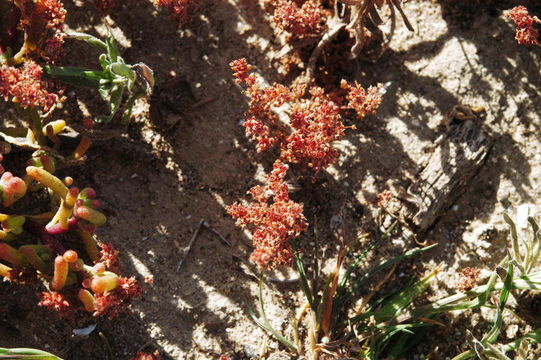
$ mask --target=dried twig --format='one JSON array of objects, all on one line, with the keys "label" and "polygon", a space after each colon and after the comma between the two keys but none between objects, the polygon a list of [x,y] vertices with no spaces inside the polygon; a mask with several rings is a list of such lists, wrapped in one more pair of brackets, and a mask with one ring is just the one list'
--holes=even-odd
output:
[{"label": "dried twig", "polygon": [[338,18],[331,18],[328,23],[329,23],[329,29],[323,36],[312,53],[309,59],[306,71],[304,77],[305,82],[310,82],[313,80],[316,64],[322,52],[329,43],[338,35],[339,31],[346,27],[347,24],[343,22]]},{"label": "dried twig", "polygon": [[203,221],[202,226],[203,226],[208,230],[214,234],[226,245],[230,247],[232,247],[232,244],[219,232],[205,221]]},{"label": "dried twig", "polygon": [[179,271],[182,265],[186,259],[189,253],[192,248],[199,233],[204,224],[205,223],[203,219],[201,219],[196,230],[193,235],[188,245],[188,248],[178,263],[176,271]]}]

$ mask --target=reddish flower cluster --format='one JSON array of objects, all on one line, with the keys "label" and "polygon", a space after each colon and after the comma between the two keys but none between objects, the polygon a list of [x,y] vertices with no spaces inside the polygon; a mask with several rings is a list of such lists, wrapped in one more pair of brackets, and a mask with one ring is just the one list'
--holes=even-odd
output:
[{"label": "reddish flower cluster", "polygon": [[196,5],[194,0],[154,0],[155,6],[160,7],[166,8],[170,12],[172,16],[178,23],[179,27],[183,25],[188,21],[190,13],[191,13]]},{"label": "reddish flower cluster", "polygon": [[49,29],[59,30],[63,30],[64,23],[65,19],[66,11],[63,6],[63,3],[59,0],[39,0],[35,2],[36,4],[36,8],[39,7],[39,11],[41,15],[47,23],[46,28]]},{"label": "reddish flower cluster", "polygon": [[[339,156],[339,152],[332,144],[343,137],[345,129],[340,112],[343,98],[333,101],[320,87],[312,87],[307,94],[305,84],[288,87],[276,83],[269,87],[261,88],[255,76],[249,73],[253,68],[244,59],[234,60],[230,65],[235,72],[236,81],[247,86],[246,93],[250,99],[249,108],[247,112],[248,119],[243,124],[247,135],[257,142],[257,150],[262,151],[277,143],[280,149],[280,158],[275,162],[273,171],[268,177],[268,183],[265,187],[257,186],[248,191],[255,201],[247,207],[236,203],[228,207],[229,214],[235,219],[238,226],[246,228],[251,232],[255,249],[250,258],[260,266],[271,268],[277,265],[289,264],[294,256],[289,240],[300,235],[307,227],[307,223],[302,213],[303,205],[290,200],[287,185],[284,180],[288,167],[285,163],[299,163],[317,172],[333,164]],[[375,111],[381,100],[377,94],[378,88],[371,88],[367,91],[356,83],[352,87],[345,82],[342,86],[347,93],[346,98],[349,102],[349,107],[355,109],[360,117]],[[287,124],[279,122],[277,111],[288,116]]]},{"label": "reddish flower cluster", "polygon": [[517,26],[516,33],[516,39],[519,44],[530,46],[535,45],[541,46],[540,42],[538,41],[539,35],[539,31],[533,27],[535,23],[541,23],[541,20],[535,16],[530,16],[526,7],[522,6],[518,6],[508,11],[508,16],[511,17]]},{"label": "reddish flower cluster", "polygon": [[354,85],[348,84],[344,79],[341,83],[341,88],[348,91],[346,98],[348,102],[348,107],[355,110],[359,119],[364,118],[368,114],[375,114],[375,113],[381,102],[381,97],[379,93],[381,86],[370,87],[366,90],[359,84],[355,80]]},{"label": "reddish flower cluster", "polygon": [[58,312],[60,316],[64,317],[68,317],[73,315],[74,311],[73,307],[65,297],[61,294],[57,292],[51,291],[53,292],[41,292],[41,299],[38,305],[46,308],[49,310]]},{"label": "reddish flower cluster", "polygon": [[287,162],[304,164],[311,168],[317,172],[327,167],[335,162],[339,155],[339,151],[331,145],[333,142],[343,137],[345,128],[342,122],[339,106],[325,96],[322,88],[311,88],[311,99],[301,99],[292,105],[290,120],[290,124],[292,129],[291,133],[282,144],[281,159]]},{"label": "reddish flower cluster", "polygon": [[152,353],[153,354],[142,352],[137,352],[134,357],[129,360],[161,360],[161,357],[158,351],[157,350]]},{"label": "reddish flower cluster", "polygon": [[288,187],[284,179],[288,169],[287,165],[278,160],[274,164],[272,173],[267,177],[267,186],[254,186],[249,192],[255,201],[249,205],[243,205],[236,203],[227,208],[228,213],[235,219],[237,225],[250,231],[255,249],[250,259],[262,267],[271,268],[278,265],[290,265],[294,254],[289,240],[298,236],[306,229],[308,225],[303,214],[303,205],[290,200],[288,192]]},{"label": "reddish flower cluster", "polygon": [[237,83],[241,84],[245,81],[248,86],[253,86],[256,81],[254,76],[248,73],[253,69],[253,66],[249,65],[244,57],[233,61],[229,64],[231,68],[235,73],[232,75],[237,78],[236,81]]},{"label": "reddish flower cluster", "polygon": [[26,61],[22,68],[3,65],[0,69],[0,94],[6,101],[11,98],[13,102],[19,103],[21,107],[25,108],[32,107],[40,107],[46,112],[50,110],[52,106],[59,102],[60,99],[58,95],[50,92],[52,85],[42,79],[43,71],[39,65],[32,61]]},{"label": "reddish flower cluster", "polygon": [[142,288],[134,277],[127,278],[125,277],[119,277],[119,286],[110,292],[105,292],[102,294],[96,294],[95,301],[95,305],[96,311],[94,312],[94,316],[106,315],[110,319],[119,315],[131,302],[134,298],[140,296],[142,293]]},{"label": "reddish flower cluster", "polygon": [[[311,96],[308,100],[302,98],[305,92],[305,86],[299,85],[289,88],[280,84],[275,84],[262,90],[253,74],[248,74],[252,67],[246,63],[246,59],[240,59],[231,63],[232,70],[237,71],[234,75],[239,83],[244,82],[247,86],[246,94],[250,97],[250,106],[247,114],[248,118],[243,125],[246,129],[246,134],[257,142],[257,150],[262,151],[279,142],[281,150],[281,159],[286,162],[295,163],[300,163],[318,171],[333,163],[338,156],[338,151],[332,147],[332,142],[341,138],[344,133],[344,129],[339,112],[339,107],[325,96],[322,90],[314,87],[310,92]],[[291,104],[290,128],[286,129],[278,121],[278,116],[272,111],[287,103]]]},{"label": "reddish flower cluster", "polygon": [[[321,88],[313,87],[309,92],[310,98],[304,98],[306,87],[302,85],[297,85],[289,88],[280,84],[275,84],[262,90],[257,81],[255,75],[248,73],[253,68],[247,64],[246,59],[240,59],[234,61],[230,64],[238,83],[243,83],[247,86],[246,93],[250,99],[248,118],[243,125],[246,129],[246,134],[257,142],[257,150],[262,151],[278,143],[281,150],[281,159],[285,162],[302,164],[311,168],[317,172],[335,162],[339,154],[332,144],[343,137],[345,128],[343,124],[339,105],[328,97]],[[380,87],[370,87],[367,91],[356,82],[352,86],[343,80],[341,87],[347,91],[346,98],[349,107],[355,110],[359,118],[375,112],[381,101],[378,91]],[[289,113],[289,130],[278,122],[278,117],[273,111],[285,104],[290,104]]]},{"label": "reddish flower cluster", "polygon": [[280,84],[274,84],[270,87],[262,89],[259,85],[255,75],[247,73],[253,68],[243,59],[233,61],[230,65],[233,70],[236,71],[234,75],[237,79],[237,83],[243,83],[247,86],[246,93],[250,99],[249,109],[247,113],[248,118],[243,125],[246,129],[246,134],[257,142],[257,151],[264,151],[286,136],[285,132],[278,124],[278,117],[271,109],[278,108],[287,103],[293,102],[298,99],[304,94],[305,86],[298,86],[290,89]]},{"label": "reddish flower cluster", "polygon": [[98,241],[98,245],[101,249],[99,262],[103,263],[107,269],[111,269],[116,270],[119,264],[118,259],[119,251],[111,244],[106,244]]},{"label": "reddish flower cluster", "polygon": [[288,0],[275,0],[271,3],[275,6],[274,17],[274,21],[278,27],[280,29],[298,37],[301,38],[319,33],[321,29],[321,25],[324,15],[319,0],[312,0],[304,1],[299,7],[298,1]]},{"label": "reddish flower cluster", "polygon": [[48,62],[53,63],[59,60],[63,56],[64,52],[62,47],[65,36],[63,32],[66,12],[60,0],[22,0],[15,2],[20,11],[20,27],[25,33],[24,55],[27,56],[29,51],[35,52],[42,58]]},{"label": "reddish flower cluster", "polygon": [[480,275],[480,270],[475,268],[469,267],[465,267],[460,274],[461,276],[461,280],[457,285],[457,289],[462,292],[465,292],[470,290],[476,286]]}]

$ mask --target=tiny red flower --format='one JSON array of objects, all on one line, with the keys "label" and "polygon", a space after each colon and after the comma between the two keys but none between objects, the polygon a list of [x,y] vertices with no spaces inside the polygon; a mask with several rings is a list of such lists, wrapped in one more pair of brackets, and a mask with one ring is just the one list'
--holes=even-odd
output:
[{"label": "tiny red flower", "polygon": [[382,192],[377,194],[376,199],[374,203],[377,207],[381,208],[385,207],[385,206],[393,197],[392,193],[388,190],[386,190]]},{"label": "tiny red flower", "polygon": [[62,294],[52,291],[54,292],[41,292],[41,299],[38,304],[50,310],[58,312],[60,316],[67,317],[72,316],[74,312],[74,308],[66,298]]},{"label": "tiny red flower", "polygon": [[135,278],[119,277],[119,286],[112,291],[101,294],[95,294],[95,305],[96,311],[94,312],[94,316],[106,315],[110,319],[116,317],[129,306],[132,300],[142,294],[142,288]]},{"label": "tiny red flower", "polygon": [[541,20],[535,16],[529,15],[528,9],[523,6],[517,6],[509,11],[507,14],[514,21],[517,26],[516,33],[516,39],[519,44],[528,46],[535,45],[541,46],[538,40],[540,34],[538,30],[534,28],[534,23],[541,23]]},{"label": "tiny red flower", "polygon": [[360,119],[364,118],[368,114],[374,114],[379,106],[382,100],[379,94],[380,86],[370,87],[366,90],[359,84],[355,80],[354,85],[349,85],[346,81],[342,80],[341,84],[341,88],[347,90],[346,100],[348,101],[348,107],[356,111],[358,118]]},{"label": "tiny red flower", "polygon": [[104,264],[107,269],[111,269],[115,270],[118,266],[118,258],[119,252],[112,244],[108,244],[100,242],[98,242],[98,245],[101,249],[99,262]]},{"label": "tiny red flower", "polygon": [[273,0],[273,5],[275,6],[274,17],[274,21],[279,29],[286,31],[300,38],[301,38],[319,33],[321,29],[321,24],[324,17],[323,11],[320,6],[317,0],[308,0],[299,6],[296,1],[288,0]]},{"label": "tiny red flower", "polygon": [[196,6],[196,0],[154,0],[155,6],[160,7],[166,8],[170,12],[172,16],[178,23],[179,27],[184,25],[188,20],[191,13]]},{"label": "tiny red flower", "polygon": [[462,292],[465,292],[470,290],[476,286],[480,275],[480,270],[475,268],[467,267],[462,270],[460,274],[461,278],[460,282],[457,285],[457,289]]}]

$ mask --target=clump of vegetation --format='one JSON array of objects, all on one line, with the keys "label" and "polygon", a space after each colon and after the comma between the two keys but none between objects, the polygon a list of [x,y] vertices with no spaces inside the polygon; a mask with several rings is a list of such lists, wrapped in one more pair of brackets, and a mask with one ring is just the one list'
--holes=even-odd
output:
[{"label": "clump of vegetation", "polygon": [[[302,79],[309,82],[314,79],[316,67],[321,57],[326,56],[331,60],[323,62],[328,65],[324,68],[329,69],[329,65],[340,57],[348,59],[357,59],[364,53],[363,57],[373,60],[377,59],[383,54],[391,40],[396,28],[397,13],[400,14],[406,27],[411,31],[414,30],[402,8],[402,0],[273,0],[269,2],[274,9],[274,21],[278,29],[288,33],[288,41],[298,52],[297,59],[302,59],[306,64],[306,71]],[[390,12],[389,18],[391,22],[389,34],[385,34],[381,27],[384,22],[380,14],[384,7],[388,8]]]},{"label": "clump of vegetation", "polygon": [[[117,316],[133,299],[141,294],[141,287],[134,278],[123,277],[118,274],[117,259],[118,252],[111,246],[97,242],[94,235],[97,228],[104,225],[107,220],[95,190],[89,187],[78,188],[71,177],[60,177],[56,174],[64,167],[82,164],[92,139],[85,135],[81,136],[77,147],[70,154],[62,149],[62,133],[70,127],[70,121],[54,120],[55,106],[64,100],[63,89],[68,85],[84,86],[95,89],[101,98],[109,104],[110,113],[81,121],[83,129],[91,129],[96,122],[129,121],[134,103],[140,97],[149,95],[153,85],[152,71],[143,64],[129,65],[124,62],[113,39],[101,40],[86,34],[64,32],[65,11],[61,2],[56,0],[7,1],[9,22],[0,43],[0,91],[5,101],[11,102],[27,126],[7,126],[0,128],[0,160],[24,172],[13,174],[0,165],[0,197],[2,201],[0,243],[0,277],[23,284],[40,280],[49,288],[41,294],[40,306],[56,311],[66,317],[72,317],[76,311],[83,310],[96,315]],[[63,43],[68,38],[85,41],[104,51],[99,57],[100,70],[58,66],[63,54]],[[10,158],[12,147],[29,154],[22,164]],[[40,212],[39,197],[48,196],[49,210]],[[66,249],[64,242],[66,237],[79,244],[72,249]],[[16,206],[23,197],[27,199],[23,205]]]},{"label": "clump of vegetation", "polygon": [[534,45],[541,46],[541,44],[538,39],[539,37],[539,30],[535,28],[534,24],[541,24],[541,21],[538,17],[530,15],[527,8],[523,6],[518,6],[508,11],[508,15],[515,23],[517,27],[516,32],[516,39],[519,44],[523,45],[530,46]]},{"label": "clump of vegetation", "polygon": [[[362,274],[357,273],[357,267],[371,250],[383,240],[392,236],[396,223],[391,226],[381,237],[368,242],[349,266],[345,264],[346,255],[356,246],[355,242],[346,243],[342,236],[338,238],[340,246],[335,268],[328,274],[317,272],[311,275],[307,271],[307,259],[295,248],[294,256],[296,269],[300,278],[306,301],[299,309],[292,325],[294,330],[293,339],[288,339],[272,327],[266,316],[262,293],[264,277],[260,282],[260,317],[252,314],[254,321],[278,340],[293,354],[317,360],[323,355],[369,359],[395,359],[407,354],[419,343],[429,326],[444,326],[437,317],[447,312],[488,307],[495,309],[493,324],[481,339],[475,339],[470,335],[466,340],[473,348],[456,356],[454,360],[482,358],[493,359],[508,359],[506,353],[513,351],[526,355],[530,346],[541,341],[541,328],[529,333],[507,344],[496,344],[503,325],[503,316],[510,296],[518,297],[522,293],[529,290],[537,290],[541,285],[541,273],[533,270],[534,266],[539,264],[541,252],[541,239],[537,223],[530,217],[533,236],[529,239],[523,239],[520,245],[514,223],[506,214],[505,219],[511,227],[511,251],[501,261],[486,283],[480,286],[469,283],[467,287],[461,287],[459,293],[424,305],[416,305],[415,300],[426,291],[430,283],[441,269],[435,268],[418,281],[392,294],[381,294],[379,290],[391,276],[399,262],[433,248],[436,244],[408,251],[394,258],[382,261],[379,265]],[[310,262],[313,269],[320,269],[318,255],[314,254]],[[372,290],[359,299],[359,290],[367,286]],[[387,270],[384,278],[376,283],[374,275]],[[491,299],[497,299],[492,306]],[[369,238],[368,233],[361,238]]]},{"label": "clump of vegetation", "polygon": [[246,135],[257,141],[257,150],[261,152],[275,146],[279,148],[281,154],[274,164],[266,186],[256,186],[249,191],[255,202],[249,205],[234,204],[228,207],[228,213],[237,220],[237,225],[250,228],[255,249],[251,259],[262,267],[290,264],[293,258],[293,254],[290,241],[300,235],[307,227],[307,222],[302,213],[303,205],[290,200],[288,186],[284,179],[290,164],[300,164],[303,168],[311,169],[316,173],[336,162],[340,152],[332,145],[343,137],[346,128],[342,121],[342,110],[348,108],[354,109],[359,119],[375,112],[381,101],[378,91],[380,87],[370,87],[367,91],[356,82],[353,86],[342,81],[342,87],[346,92],[345,96],[334,94],[335,101],[319,87],[311,87],[307,94],[307,85],[296,85],[289,87],[277,83],[265,88],[260,86],[254,74],[250,73],[252,67],[243,58],[230,63],[238,83],[246,85],[246,94],[250,97],[249,109],[246,113],[247,119],[243,125],[246,130]]},{"label": "clump of vegetation", "polygon": [[[452,360],[526,358],[531,346],[541,342],[541,329],[525,330],[512,341],[502,340],[507,313],[513,313],[511,302],[541,288],[541,272],[537,271],[541,254],[541,232],[534,218],[528,218],[533,235],[522,239],[510,217],[506,215],[511,245],[487,278],[481,276],[481,268],[464,267],[454,294],[429,302],[424,295],[444,266],[431,267],[421,277],[390,291],[388,284],[400,263],[438,246],[427,241],[394,257],[378,259],[376,265],[360,271],[371,251],[400,233],[396,221],[388,228],[350,240],[345,229],[335,231],[331,241],[338,249],[330,270],[322,270],[329,257],[321,251],[317,224],[308,225],[304,204],[296,200],[287,181],[294,170],[314,180],[338,162],[341,155],[336,143],[343,140],[348,130],[356,129],[355,123],[378,111],[381,101],[381,84],[366,88],[356,81],[345,81],[335,69],[338,63],[365,60],[375,61],[385,52],[400,19],[408,30],[414,30],[405,13],[402,0],[260,0],[271,11],[274,25],[287,41],[280,60],[298,65],[305,73],[290,83],[263,84],[243,57],[229,64],[249,103],[242,126],[258,151],[276,155],[263,183],[248,190],[250,200],[232,203],[225,210],[249,236],[254,248],[249,259],[257,265],[255,278],[259,277],[259,314],[249,312],[254,322],[281,343],[290,358],[315,359],[399,359],[411,354],[431,328],[444,326],[442,318],[451,312],[485,308],[494,316],[483,334],[466,331],[462,339],[465,349]],[[93,184],[84,184],[67,175],[77,166],[84,166],[97,129],[106,133],[113,126],[130,124],[137,101],[153,94],[154,72],[144,63],[128,63],[112,37],[102,38],[65,29],[66,10],[61,0],[0,0],[0,95],[19,117],[14,121],[4,121],[0,127],[0,279],[20,285],[34,284],[40,289],[38,305],[59,314],[64,319],[119,316],[144,291],[135,277],[121,275],[118,250],[111,244],[98,241],[97,231],[108,224],[108,212]],[[281,266],[293,266],[303,298],[290,325],[292,332],[286,335],[275,329],[267,315],[263,293],[269,272]],[[64,119],[59,119],[60,107],[82,86],[107,105],[106,109],[84,118],[70,118],[69,108],[62,109]],[[539,46],[539,18],[520,5],[507,12],[517,26],[516,39],[520,45]],[[100,52],[94,68],[63,66],[65,43],[82,41]],[[202,2],[197,0],[152,0],[153,7],[167,11],[180,28],[187,23]],[[59,360],[57,356],[44,351],[25,348],[0,348],[0,358]],[[128,6],[116,0],[93,0],[93,4],[102,17],[113,12],[119,6]],[[160,360],[160,351],[146,352],[147,344],[125,356],[135,360]],[[388,190],[375,194],[375,207],[390,202],[395,196]],[[310,253],[299,240],[302,235],[309,237],[313,228],[314,252]],[[229,245],[229,241],[203,220],[199,223]],[[205,44],[209,40],[197,33],[197,43]],[[208,28],[208,38],[215,38],[214,29]],[[212,100],[203,99],[189,109]],[[251,31],[246,28],[239,26],[238,33]],[[221,354],[220,360],[236,358]],[[248,43],[256,37],[248,33]]]},{"label": "clump of vegetation", "polygon": [[153,0],[156,7],[164,8],[169,11],[172,17],[177,23],[179,27],[183,26],[188,21],[199,4],[199,0]]}]

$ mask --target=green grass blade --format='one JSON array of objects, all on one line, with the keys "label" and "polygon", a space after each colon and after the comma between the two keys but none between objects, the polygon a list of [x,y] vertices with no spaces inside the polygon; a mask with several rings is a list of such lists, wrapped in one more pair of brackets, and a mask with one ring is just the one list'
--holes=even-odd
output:
[{"label": "green grass blade", "polygon": [[521,255],[520,252],[517,233],[516,227],[514,223],[510,217],[505,213],[503,215],[505,221],[510,227],[511,232],[512,246],[513,256],[519,263],[523,263],[523,260]]},{"label": "green grass blade", "polygon": [[352,273],[366,257],[369,252],[380,242],[385,239],[388,238],[396,226],[398,221],[395,221],[382,235],[379,239],[377,239],[370,244],[355,260],[349,267],[339,285],[339,287],[344,287],[349,279]]},{"label": "green grass blade", "polygon": [[107,50],[107,46],[105,42],[104,42],[98,38],[86,33],[71,31],[67,31],[66,34],[68,37],[74,39],[84,41],[90,44],[100,48],[104,50]]},{"label": "green grass blade", "polygon": [[438,245],[437,243],[421,248],[417,248],[410,250],[403,254],[381,263],[372,270],[366,274],[362,278],[358,280],[358,287],[365,281],[380,271],[384,270],[401,261],[405,259],[416,255],[425,251],[429,250]]},{"label": "green grass blade", "polygon": [[434,269],[433,271],[422,279],[400,292],[394,295],[384,303],[383,307],[373,313],[377,323],[388,321],[396,317],[400,312],[409,307],[415,298],[421,294],[427,289],[430,282],[440,269]]},{"label": "green grass blade", "polygon": [[352,291],[346,287],[349,280],[353,272],[360,264],[366,257],[369,252],[373,250],[374,247],[384,239],[388,238],[396,226],[398,222],[396,220],[379,238],[373,241],[357,256],[355,260],[348,268],[346,272],[340,281],[337,290],[333,307],[333,313],[338,314],[348,300],[352,296]]},{"label": "green grass blade", "polygon": [[260,319],[256,316],[252,310],[249,310],[249,314],[257,325],[263,329],[270,333],[281,343],[285,346],[291,351],[297,351],[297,347],[290,341],[273,328],[269,322],[266,316],[262,293],[263,293],[263,281],[264,280],[260,279],[259,284],[259,291],[258,298],[262,319]]},{"label": "green grass blade", "polygon": [[539,231],[539,227],[535,220],[531,217],[528,217],[528,220],[532,229],[533,234],[532,235],[532,239],[531,244],[532,252],[528,261],[526,265],[527,270],[525,271],[530,271],[538,262],[541,250],[541,244]]},{"label": "green grass blade", "polygon": [[520,346],[524,340],[529,340],[533,343],[541,343],[541,328],[539,328],[523,336],[518,339],[506,344],[502,348],[502,350],[506,352],[518,350]]},{"label": "green grass blade", "polygon": [[0,359],[10,359],[14,360],[18,359],[31,360],[29,359],[36,360],[62,360],[61,358],[47,352],[40,350],[28,348],[16,348],[10,349],[4,348],[0,348]]},{"label": "green grass blade", "polygon": [[258,318],[252,310],[249,310],[249,314],[255,323],[260,327],[271,334],[274,337],[281,343],[291,351],[297,352],[297,348],[293,343],[283,336],[272,327],[266,320],[262,320]]},{"label": "green grass blade", "polygon": [[507,271],[503,280],[503,287],[500,293],[500,296],[496,313],[492,328],[484,336],[481,341],[483,343],[494,343],[497,339],[501,331],[503,323],[503,313],[511,291],[512,290],[513,272],[513,267],[510,262],[508,265]]},{"label": "green grass blade", "polygon": [[314,301],[314,296],[310,287],[306,274],[303,262],[300,253],[296,244],[293,240],[291,243],[294,250],[295,262],[296,267],[300,277],[302,287],[308,302],[313,310],[317,310],[316,309]]},{"label": "green grass blade", "polygon": [[316,315],[316,319],[317,323],[316,330],[319,330],[320,328],[323,312],[325,308],[331,283],[335,275],[332,271],[327,277],[327,279],[323,288],[323,293],[321,297],[321,301],[318,305]]},{"label": "green grass blade", "polygon": [[[410,336],[415,334],[412,329],[427,326],[427,324],[419,323],[414,323],[410,324],[399,324],[387,326],[377,326],[377,328],[381,329],[382,333],[373,344],[373,348],[371,352],[375,353],[375,358],[379,358],[381,353],[385,352],[385,359],[394,359],[396,356],[392,354],[398,354],[408,345],[406,343]],[[392,346],[390,350],[385,349],[390,342]],[[395,336],[399,336],[398,340]],[[400,336],[402,333],[404,337]]]},{"label": "green grass blade", "polygon": [[[541,343],[541,327],[521,337],[502,346],[501,350],[502,352],[517,351],[520,347],[524,340],[528,340],[534,343]],[[452,360],[462,360],[469,359],[476,356],[475,351],[473,350],[469,350],[454,357]]]}]

